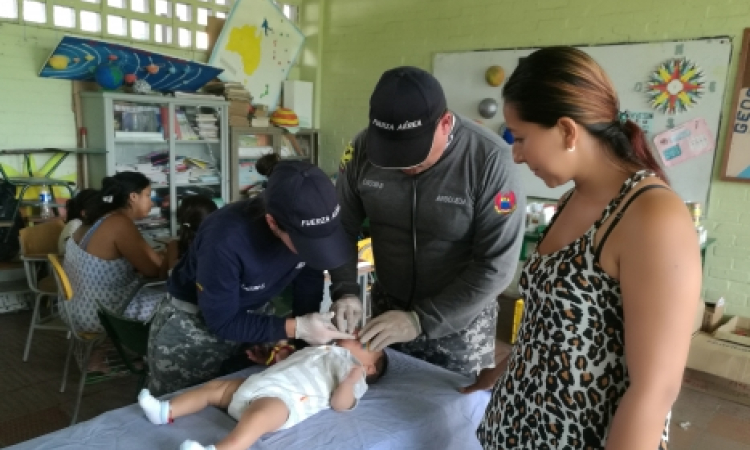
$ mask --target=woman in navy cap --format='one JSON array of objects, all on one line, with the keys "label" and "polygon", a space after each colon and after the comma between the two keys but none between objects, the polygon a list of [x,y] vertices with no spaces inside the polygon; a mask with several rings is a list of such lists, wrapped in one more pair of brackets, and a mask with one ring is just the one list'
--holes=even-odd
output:
[{"label": "woman in navy cap", "polygon": [[[161,306],[153,321],[149,339],[148,354],[151,376],[148,388],[156,395],[171,392],[217,377],[222,362],[235,353],[241,343],[267,343],[289,338],[301,339],[311,344],[321,344],[339,338],[354,338],[349,334],[340,332],[330,323],[332,313],[319,314],[324,284],[323,270],[338,267],[354,256],[338,217],[340,209],[334,185],[319,168],[305,162],[272,160],[267,187],[263,194],[253,199],[232,203],[206,217],[188,251],[173,269],[168,285],[171,298]],[[283,318],[265,314],[271,300],[289,286],[293,294],[292,317]]]}]

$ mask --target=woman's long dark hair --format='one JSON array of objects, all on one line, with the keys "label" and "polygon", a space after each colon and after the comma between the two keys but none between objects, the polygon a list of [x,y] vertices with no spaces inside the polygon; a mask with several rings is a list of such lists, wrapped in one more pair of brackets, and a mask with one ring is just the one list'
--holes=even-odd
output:
[{"label": "woman's long dark hair", "polygon": [[98,195],[98,191],[94,189],[82,189],[77,195],[66,202],[66,223],[76,219],[83,220],[83,212],[88,202]]},{"label": "woman's long dark hair", "polygon": [[664,182],[668,182],[665,172],[653,154],[642,129],[634,122],[626,118],[621,119],[617,94],[610,79],[601,67],[587,53],[572,47],[559,46],[540,49],[523,59],[509,78],[501,93],[505,103],[512,106],[523,121],[537,124],[549,128],[555,126],[560,118],[567,117],[584,127],[590,134],[606,145],[620,164],[631,169],[648,169],[657,174]]},{"label": "woman's long dark hair", "polygon": [[200,195],[187,196],[183,198],[177,210],[177,218],[180,224],[180,230],[178,244],[179,258],[185,254],[196,235],[200,225],[206,217],[217,209],[216,203],[210,198]]},{"label": "woman's long dark hair", "polygon": [[91,225],[106,215],[119,209],[126,208],[129,204],[130,194],[134,193],[139,194],[145,189],[150,186],[151,182],[146,176],[139,172],[120,172],[110,177],[105,177],[102,181],[102,188],[98,193],[88,200],[84,206],[84,213],[83,222],[87,225]]}]

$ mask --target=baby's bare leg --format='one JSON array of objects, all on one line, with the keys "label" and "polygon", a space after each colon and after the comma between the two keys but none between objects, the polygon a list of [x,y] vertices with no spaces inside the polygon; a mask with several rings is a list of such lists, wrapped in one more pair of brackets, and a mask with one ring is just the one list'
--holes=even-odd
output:
[{"label": "baby's bare leg", "polygon": [[231,379],[229,380],[213,380],[195,389],[186,392],[177,396],[170,400],[171,415],[172,419],[195,413],[209,406],[214,406],[222,408],[227,408],[231,400],[233,395],[245,380],[243,379]]},{"label": "baby's bare leg", "polygon": [[228,436],[215,445],[217,450],[246,450],[264,434],[270,432],[275,431],[282,427],[289,417],[290,412],[285,403],[281,399],[270,397],[264,397],[252,401],[240,418],[237,425]]}]

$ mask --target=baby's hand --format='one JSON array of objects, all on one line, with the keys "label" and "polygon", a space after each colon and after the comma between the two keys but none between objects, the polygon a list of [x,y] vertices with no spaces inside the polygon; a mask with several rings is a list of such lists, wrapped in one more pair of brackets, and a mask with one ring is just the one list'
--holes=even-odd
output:
[{"label": "baby's hand", "polygon": [[345,383],[356,384],[361,378],[365,376],[365,372],[363,367],[357,365],[357,366],[353,367],[347,376],[342,382]]}]

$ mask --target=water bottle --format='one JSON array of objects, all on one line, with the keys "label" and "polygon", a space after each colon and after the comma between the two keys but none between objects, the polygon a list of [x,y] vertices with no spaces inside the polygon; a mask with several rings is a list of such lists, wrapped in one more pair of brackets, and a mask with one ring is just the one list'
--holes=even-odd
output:
[{"label": "water bottle", "polygon": [[39,197],[40,205],[40,217],[44,219],[51,218],[53,215],[51,204],[51,195],[46,186],[42,186]]}]

